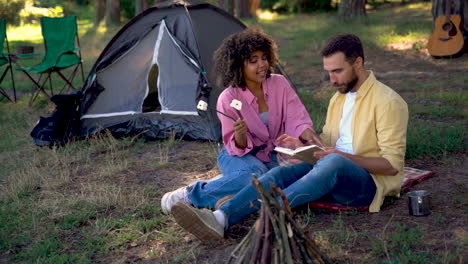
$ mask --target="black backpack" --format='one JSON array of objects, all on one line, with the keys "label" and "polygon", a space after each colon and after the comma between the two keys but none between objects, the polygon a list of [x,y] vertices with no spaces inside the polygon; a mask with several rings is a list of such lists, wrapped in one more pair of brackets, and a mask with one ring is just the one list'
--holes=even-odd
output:
[{"label": "black backpack", "polygon": [[60,146],[66,144],[69,140],[78,135],[80,126],[80,112],[79,110],[82,98],[82,93],[78,91],[70,94],[62,94],[56,95],[51,98],[51,101],[55,103],[56,107],[53,113],[48,117],[43,117],[41,116],[38,122],[33,129],[30,134],[34,142],[38,146]]}]

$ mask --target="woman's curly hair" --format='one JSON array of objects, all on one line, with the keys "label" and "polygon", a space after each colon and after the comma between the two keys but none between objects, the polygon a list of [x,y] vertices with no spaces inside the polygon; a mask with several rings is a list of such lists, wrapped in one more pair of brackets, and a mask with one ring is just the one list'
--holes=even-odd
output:
[{"label": "woman's curly hair", "polygon": [[277,46],[273,39],[259,28],[257,27],[252,27],[233,34],[224,39],[221,45],[215,52],[213,58],[215,66],[215,71],[217,78],[217,82],[220,87],[226,87],[230,86],[235,87],[246,87],[246,83],[244,78],[243,69],[244,60],[249,59],[253,51],[261,51],[266,55],[269,65],[267,72],[267,78],[270,77],[273,68],[277,63]]}]

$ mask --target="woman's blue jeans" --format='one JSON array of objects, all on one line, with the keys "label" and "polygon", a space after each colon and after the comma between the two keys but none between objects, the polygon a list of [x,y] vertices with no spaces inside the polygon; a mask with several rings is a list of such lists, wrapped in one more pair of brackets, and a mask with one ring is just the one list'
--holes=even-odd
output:
[{"label": "woman's blue jeans", "polygon": [[256,173],[257,177],[265,173],[270,169],[277,166],[276,154],[272,154],[272,161],[268,163],[264,163],[251,154],[246,155],[241,157],[237,156],[230,156],[224,146],[218,156],[218,166],[223,176],[217,180],[211,181],[199,181],[188,188],[188,197],[194,206],[208,208],[214,208],[217,201],[226,196],[235,194],[252,182],[252,173]]},{"label": "woman's blue jeans", "polygon": [[[258,178],[262,185],[270,190],[270,182],[283,190],[291,207],[295,207],[318,199],[326,195],[340,204],[354,206],[370,204],[374,197],[376,190],[375,184],[369,172],[342,155],[333,153],[326,156],[318,161],[315,167],[307,163],[302,163],[286,167],[277,167]],[[260,207],[259,197],[253,185],[249,184],[236,195],[222,206],[219,208],[225,213],[227,221],[226,228],[238,223],[242,220],[258,210]]]}]

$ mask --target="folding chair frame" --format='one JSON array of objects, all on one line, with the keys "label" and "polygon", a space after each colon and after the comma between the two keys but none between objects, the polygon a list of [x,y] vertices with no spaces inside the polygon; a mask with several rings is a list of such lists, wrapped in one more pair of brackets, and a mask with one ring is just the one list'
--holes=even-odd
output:
[{"label": "folding chair frame", "polygon": [[16,95],[15,80],[14,82],[13,72],[12,61],[16,63],[16,56],[10,53],[10,50],[7,35],[5,31],[5,41],[7,49],[7,53],[3,53],[8,61],[8,63],[7,67],[0,78],[0,85],[3,81],[7,74],[9,70],[10,72],[11,79],[12,83],[13,93],[13,98],[11,98],[5,90],[0,86],[0,91],[1,96],[2,95],[8,100],[14,103],[15,103],[17,99]]},{"label": "folding chair frame", "polygon": [[[81,54],[81,46],[79,40],[78,29],[76,35],[76,40],[79,48],[78,51],[78,56],[80,59],[80,63],[76,64],[71,74],[67,78],[56,66],[60,60],[61,56],[67,54],[75,52],[64,52],[60,53],[56,60],[55,65],[47,71],[40,73],[39,77],[36,81],[29,72],[22,68],[18,69],[25,73],[28,78],[32,81],[36,89],[33,93],[30,99],[29,104],[30,106],[36,99],[40,92],[41,92],[50,100],[54,93],[52,83],[52,73],[56,72],[65,83],[61,89],[58,94],[63,92],[67,86],[74,90],[76,90],[72,83],[76,75],[79,67],[81,71],[82,82],[84,82],[83,62]],[[49,82],[50,94],[43,88],[48,80]],[[41,82],[42,78],[46,73],[47,77]]]}]

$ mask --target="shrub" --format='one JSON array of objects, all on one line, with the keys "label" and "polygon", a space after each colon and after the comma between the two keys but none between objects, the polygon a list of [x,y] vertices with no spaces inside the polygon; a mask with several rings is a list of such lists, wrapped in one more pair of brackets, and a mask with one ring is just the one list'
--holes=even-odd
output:
[{"label": "shrub", "polygon": [[5,18],[7,22],[7,24],[11,24],[18,25],[20,21],[20,17],[19,15],[20,11],[24,8],[26,0],[0,0],[0,18]]}]

